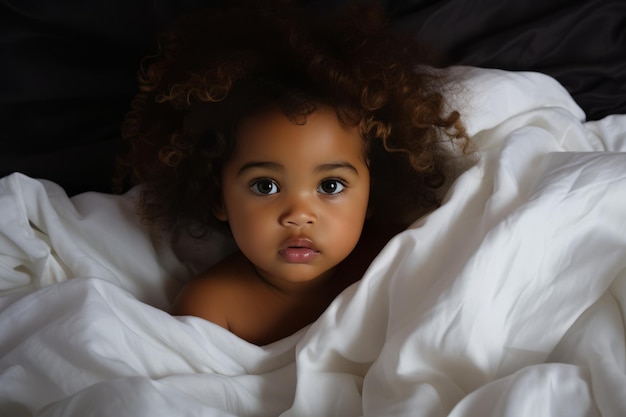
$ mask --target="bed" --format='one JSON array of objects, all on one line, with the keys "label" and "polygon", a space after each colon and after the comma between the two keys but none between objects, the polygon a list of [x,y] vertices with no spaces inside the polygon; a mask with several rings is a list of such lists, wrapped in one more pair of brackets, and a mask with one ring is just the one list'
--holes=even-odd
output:
[{"label": "bed", "polygon": [[[133,95],[136,66],[157,32],[182,11],[202,6],[201,1],[58,2],[53,7],[42,1],[3,2],[0,16],[2,65],[0,187],[0,415],[5,416],[408,416],[626,416],[626,3],[619,1],[488,1],[472,4],[461,0],[384,2],[395,24],[437,47],[452,84],[451,106],[460,107],[480,158],[453,181],[441,206],[392,239],[373,262],[361,280],[344,291],[316,322],[287,338],[263,347],[246,343],[220,327],[196,317],[174,317],[166,312],[178,287],[198,270],[220,259],[232,246],[216,233],[199,240],[183,237],[173,243],[162,239],[138,220],[133,208],[137,190],[111,195],[109,183],[120,123]],[[309,5],[322,11],[340,2],[311,1]]]}]

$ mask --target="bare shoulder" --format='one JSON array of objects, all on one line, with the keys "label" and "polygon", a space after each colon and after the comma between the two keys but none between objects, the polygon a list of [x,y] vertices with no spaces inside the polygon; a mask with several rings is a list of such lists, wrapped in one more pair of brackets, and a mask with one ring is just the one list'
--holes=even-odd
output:
[{"label": "bare shoulder", "polygon": [[244,269],[237,253],[226,258],[205,272],[186,283],[177,295],[172,305],[171,314],[180,316],[189,315],[200,317],[213,322],[229,330],[229,312],[236,311],[243,301],[241,297],[242,288],[245,284],[244,275]]}]

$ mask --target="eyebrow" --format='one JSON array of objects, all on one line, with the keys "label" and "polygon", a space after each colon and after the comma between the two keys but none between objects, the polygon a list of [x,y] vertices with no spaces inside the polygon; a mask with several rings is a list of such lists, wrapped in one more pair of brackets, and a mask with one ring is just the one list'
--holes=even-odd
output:
[{"label": "eyebrow", "polygon": [[315,172],[324,172],[333,170],[338,169],[347,169],[352,171],[357,175],[359,174],[358,170],[351,164],[346,161],[342,161],[340,162],[324,164],[320,165],[315,168]]},{"label": "eyebrow", "polygon": [[240,168],[237,175],[242,175],[246,171],[250,169],[257,168],[266,168],[279,171],[283,170],[283,166],[277,163],[272,162],[260,161],[253,161],[245,164]]},{"label": "eyebrow", "polygon": [[[243,165],[239,170],[237,175],[239,176],[248,170],[255,168],[264,168],[273,170],[280,171],[284,170],[284,167],[280,164],[274,162],[264,161],[252,161]],[[354,172],[357,176],[359,174],[358,170],[350,163],[346,161],[322,164],[316,167],[314,171],[317,173],[331,171],[337,169],[347,169]]]}]

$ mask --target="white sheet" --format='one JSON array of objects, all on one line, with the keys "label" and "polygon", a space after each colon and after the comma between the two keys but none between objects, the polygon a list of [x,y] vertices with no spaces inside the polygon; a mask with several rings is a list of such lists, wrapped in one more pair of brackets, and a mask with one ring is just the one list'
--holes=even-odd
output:
[{"label": "white sheet", "polygon": [[[626,116],[616,115],[597,122],[584,123],[584,115],[561,86],[545,75],[456,67],[464,87],[455,100],[467,110],[466,122],[480,150],[480,161],[455,181],[442,206],[390,241],[361,281],[342,293],[316,323],[289,338],[263,348],[250,345],[217,326],[194,317],[175,318],[163,311],[181,281],[191,276],[191,267],[180,262],[168,245],[151,236],[132,214],[132,195],[114,196],[90,193],[68,199],[56,185],[15,174],[0,181],[0,416],[170,416],[174,415],[305,416],[626,416],[626,153]],[[216,260],[228,247],[215,236],[197,247],[208,252],[206,263]]]}]

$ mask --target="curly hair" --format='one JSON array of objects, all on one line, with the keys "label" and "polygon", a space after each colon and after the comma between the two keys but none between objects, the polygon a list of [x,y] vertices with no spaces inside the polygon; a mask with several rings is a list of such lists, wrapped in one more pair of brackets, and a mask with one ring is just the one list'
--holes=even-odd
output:
[{"label": "curly hair", "polygon": [[358,128],[366,145],[372,181],[370,211],[397,219],[407,219],[419,209],[437,204],[434,191],[444,183],[449,150],[464,147],[470,142],[457,111],[446,113],[439,75],[421,60],[423,49],[415,39],[392,32],[381,8],[354,6],[324,15],[313,14],[304,7],[282,2],[270,8],[266,2],[260,7],[250,6],[200,12],[181,17],[171,30],[160,36],[157,53],[146,58],[140,71],[140,88],[121,130],[130,149],[118,160],[117,187],[142,184],[139,211],[144,219],[168,229],[184,224],[206,229],[217,225],[211,209],[219,195],[219,174],[233,147],[238,126],[247,118],[271,105],[277,105],[293,123],[306,123],[306,117],[320,108],[333,109],[342,125]]}]

